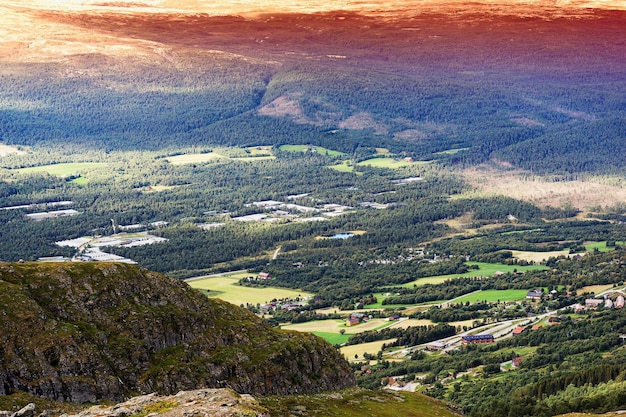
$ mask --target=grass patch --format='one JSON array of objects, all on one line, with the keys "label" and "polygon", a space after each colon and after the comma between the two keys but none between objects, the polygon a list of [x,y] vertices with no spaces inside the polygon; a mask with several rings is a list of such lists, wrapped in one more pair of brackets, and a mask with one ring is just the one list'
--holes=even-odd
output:
[{"label": "grass patch", "polygon": [[368,166],[378,168],[383,168],[394,169],[413,165],[416,162],[411,162],[403,160],[397,160],[393,158],[383,157],[378,157],[365,160],[358,163],[358,165],[363,166]]},{"label": "grass patch", "polygon": [[315,152],[321,155],[326,155],[332,157],[343,156],[347,155],[345,153],[338,151],[325,148],[320,146],[302,145],[291,145],[281,145],[278,149],[285,152]]},{"label": "grass patch", "polygon": [[381,350],[384,344],[389,344],[395,342],[398,338],[393,338],[391,339],[383,340],[341,347],[339,350],[348,360],[362,360],[364,353],[375,354]]},{"label": "grass patch", "polygon": [[363,175],[363,173],[361,172],[355,172],[355,169],[350,160],[346,160],[342,162],[337,164],[327,166],[327,168],[329,168],[335,170],[339,172],[350,173],[355,173],[358,175]]},{"label": "grass patch", "polygon": [[155,403],[147,405],[140,413],[134,414],[129,417],[144,417],[151,414],[160,414],[168,411],[178,406],[180,403],[173,401],[160,401]]},{"label": "grass patch", "polygon": [[525,299],[527,290],[510,289],[511,290],[485,290],[467,295],[463,297],[456,299],[455,302],[462,303],[467,302],[471,303],[481,301],[493,302],[500,301],[515,301]]},{"label": "grass patch", "polygon": [[88,184],[89,183],[89,179],[85,177],[81,176],[71,180],[70,182],[76,185],[83,186]]},{"label": "grass patch", "polygon": [[[586,242],[584,245],[585,249],[590,252],[598,251],[601,252],[608,252],[616,249],[615,248],[614,246],[610,247],[607,246],[607,242],[605,241],[603,242]],[[626,242],[622,241],[619,241],[614,243],[619,246],[624,245]]]},{"label": "grass patch", "polygon": [[328,342],[334,345],[340,345],[344,343],[349,339],[351,335],[349,334],[344,334],[342,335],[338,333],[326,332],[311,332],[315,335],[320,337],[324,339]]},{"label": "grass patch", "polygon": [[352,417],[356,416],[379,417],[459,417],[443,402],[426,396],[422,394],[405,392],[399,393],[387,391],[372,391],[353,388],[333,393],[310,395],[268,396],[259,398],[260,405],[268,409],[270,414],[274,417],[286,417],[298,415],[305,415],[311,417]]},{"label": "grass patch", "polygon": [[345,326],[345,320],[331,320],[318,320],[301,323],[289,324],[281,327],[284,329],[303,332],[316,333],[334,333],[339,334],[340,330],[345,330],[346,335],[355,334],[370,330],[377,330],[390,324],[386,319],[373,319],[357,325],[351,326]]},{"label": "grass patch", "polygon": [[221,276],[208,277],[201,279],[194,279],[187,282],[191,287],[200,290],[204,290],[207,296],[219,298],[236,305],[248,304],[266,303],[273,299],[304,297],[311,296],[310,293],[288,289],[271,287],[248,287],[238,285],[238,280],[255,274],[245,272],[238,273]]},{"label": "grass patch", "polygon": [[466,262],[465,264],[470,267],[477,265],[478,269],[471,269],[465,273],[436,276],[420,278],[414,281],[402,285],[402,287],[411,287],[415,285],[419,286],[427,284],[438,284],[450,279],[465,277],[492,276],[498,272],[505,273],[511,273],[515,271],[520,272],[524,272],[532,270],[547,270],[548,267],[541,265],[527,265],[527,266],[499,264],[480,262]]},{"label": "grass patch", "polygon": [[34,167],[16,169],[11,171],[17,172],[21,174],[42,173],[47,173],[56,176],[63,177],[80,174],[82,172],[106,166],[106,163],[85,162],[83,163],[64,163],[45,165]]}]

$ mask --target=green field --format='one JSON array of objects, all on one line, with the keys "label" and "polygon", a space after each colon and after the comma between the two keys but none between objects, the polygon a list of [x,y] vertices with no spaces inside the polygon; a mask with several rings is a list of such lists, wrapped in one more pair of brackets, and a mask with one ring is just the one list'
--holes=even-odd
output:
[{"label": "green field", "polygon": [[[598,251],[603,252],[607,252],[611,251],[615,249],[615,247],[607,247],[606,243],[608,243],[605,241],[603,242],[588,242],[584,244],[585,247],[587,251],[592,252],[597,249]],[[616,245],[624,245],[626,242],[622,241],[618,241],[617,240]]]},{"label": "green field", "polygon": [[255,275],[247,272],[241,272],[220,276],[211,276],[201,279],[194,279],[187,282],[191,287],[200,290],[209,297],[215,297],[236,305],[248,304],[266,303],[273,299],[301,297],[311,296],[311,294],[305,292],[281,288],[267,287],[259,288],[242,286],[238,285],[238,281],[242,278],[253,275]]},{"label": "green field", "polygon": [[549,269],[545,266],[541,265],[530,265],[526,266],[498,264],[479,262],[466,262],[467,267],[478,266],[478,269],[470,269],[468,272],[460,274],[453,274],[420,278],[414,281],[402,285],[402,287],[411,287],[415,285],[419,286],[427,284],[436,284],[444,282],[449,279],[465,277],[488,276],[492,276],[498,272],[504,273],[517,271],[520,272],[525,272],[531,270],[544,270]]},{"label": "green field", "polygon": [[351,335],[350,334],[346,334],[342,335],[338,333],[326,332],[311,332],[315,335],[320,337],[324,339],[328,342],[334,345],[339,345],[345,343],[349,339]]},{"label": "green field", "polygon": [[320,146],[300,145],[280,145],[279,150],[286,152],[304,152],[313,150],[317,153],[321,155],[325,155],[333,157],[339,156],[343,156],[346,154],[340,151],[332,150]]},{"label": "green field", "polygon": [[85,185],[89,183],[89,179],[85,177],[81,176],[79,177],[74,179],[70,181],[72,183],[78,185]]},{"label": "green field", "polygon": [[500,301],[516,301],[525,299],[527,290],[522,290],[513,289],[509,290],[486,290],[473,293],[457,299],[455,299],[454,303],[460,303],[469,302],[471,303],[481,301],[493,302]]},{"label": "green field", "polygon": [[358,163],[358,165],[363,166],[368,166],[378,168],[387,168],[392,169],[404,167],[411,166],[415,164],[415,162],[410,162],[403,160],[397,160],[393,158],[383,157],[374,158],[365,160]]},{"label": "green field", "polygon": [[358,175],[363,175],[363,173],[361,172],[355,172],[355,168],[354,167],[349,160],[346,160],[338,164],[332,165],[327,166],[327,168],[330,168],[340,172],[351,173],[355,173]]},{"label": "green field", "polygon": [[47,165],[11,170],[16,172],[25,174],[45,172],[51,175],[63,177],[64,176],[69,176],[78,174],[85,171],[106,166],[106,163],[85,162],[83,163],[63,163]]}]

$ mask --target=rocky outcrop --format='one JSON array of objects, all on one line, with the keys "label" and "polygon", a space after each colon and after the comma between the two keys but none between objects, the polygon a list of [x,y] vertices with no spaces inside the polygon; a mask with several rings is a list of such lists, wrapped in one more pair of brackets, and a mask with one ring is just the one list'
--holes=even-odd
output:
[{"label": "rocky outcrop", "polygon": [[[61,417],[128,417],[132,416],[187,417],[269,417],[267,411],[251,396],[246,394],[240,395],[229,389],[199,389],[201,390],[181,391],[175,395],[165,396],[159,396],[154,393],[135,397],[125,402],[108,407],[100,405],[91,407],[77,414],[62,414]],[[31,403],[19,411],[14,413],[0,411],[0,416],[13,417],[33,417],[35,413],[35,404]],[[43,410],[40,416],[47,415],[47,411]]]},{"label": "rocky outcrop", "polygon": [[312,335],[282,331],[272,328],[245,310],[221,301],[208,299],[182,282],[130,265],[106,263],[90,263],[26,264],[0,264],[0,395],[21,391],[58,400],[82,403],[106,399],[119,401],[134,393],[158,392],[164,394],[206,387],[231,388],[241,393],[260,394],[287,394],[339,389],[354,384],[354,379],[347,363],[332,346]]}]

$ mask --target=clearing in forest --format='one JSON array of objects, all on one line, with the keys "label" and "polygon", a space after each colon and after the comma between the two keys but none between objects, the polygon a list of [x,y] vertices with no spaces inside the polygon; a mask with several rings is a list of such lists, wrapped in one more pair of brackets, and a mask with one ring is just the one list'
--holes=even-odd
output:
[{"label": "clearing in forest", "polygon": [[311,294],[306,292],[288,289],[272,287],[249,287],[239,285],[239,279],[254,275],[247,272],[238,273],[221,276],[209,276],[201,279],[195,278],[186,282],[193,288],[200,290],[208,296],[218,298],[236,305],[257,304],[262,304],[267,303],[274,299],[305,297],[311,296]]},{"label": "clearing in forest", "polygon": [[97,168],[105,167],[107,163],[87,162],[81,163],[64,163],[45,165],[11,170],[11,171],[23,174],[38,173],[44,172],[54,176],[65,177],[79,174],[85,171]]}]

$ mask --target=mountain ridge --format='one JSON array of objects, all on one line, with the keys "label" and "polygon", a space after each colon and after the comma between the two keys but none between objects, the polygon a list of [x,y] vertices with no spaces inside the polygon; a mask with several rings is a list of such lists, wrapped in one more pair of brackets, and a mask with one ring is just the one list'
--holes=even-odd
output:
[{"label": "mountain ridge", "polygon": [[131,394],[153,392],[168,393],[202,387],[231,388],[241,393],[262,394],[287,394],[332,390],[354,385],[354,377],[347,363],[332,346],[312,335],[279,331],[270,327],[249,312],[219,300],[210,300],[181,282],[134,266],[117,264],[57,264],[43,265],[25,264],[0,264],[0,396],[20,391],[57,400],[81,403],[105,400],[120,400]]}]

